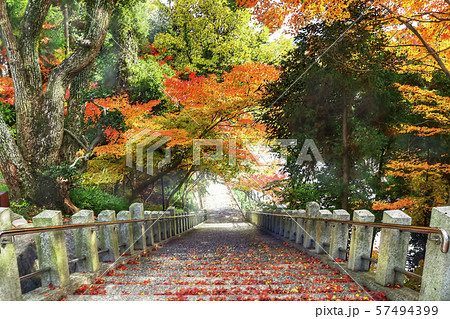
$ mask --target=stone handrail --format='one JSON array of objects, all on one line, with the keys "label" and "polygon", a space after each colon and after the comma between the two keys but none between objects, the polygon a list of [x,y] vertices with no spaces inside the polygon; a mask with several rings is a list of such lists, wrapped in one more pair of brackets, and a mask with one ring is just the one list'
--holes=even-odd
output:
[{"label": "stone handrail", "polygon": [[[23,300],[16,254],[13,237],[24,234],[35,233],[39,270],[34,275],[40,275],[42,287],[48,286],[64,288],[70,284],[69,263],[77,263],[77,271],[87,273],[95,273],[99,271],[103,262],[115,262],[124,254],[146,253],[149,247],[175,236],[179,235],[191,229],[206,220],[206,212],[176,212],[172,206],[166,211],[144,211],[143,203],[133,203],[127,211],[121,211],[117,214],[111,210],[102,211],[98,216],[98,222],[94,222],[94,212],[89,210],[81,210],[72,216],[72,225],[63,225],[62,212],[49,210],[44,211],[33,218],[33,227],[21,229],[12,229],[9,208],[0,208],[0,300]],[[66,240],[64,230],[73,229],[76,259],[69,262],[67,255]]]},{"label": "stone handrail", "polygon": [[[423,300],[441,301],[450,300],[450,289],[448,278],[450,271],[450,253],[448,253],[448,233],[450,233],[450,207],[441,207],[433,208],[430,223],[430,228],[411,226],[411,217],[400,210],[384,211],[381,225],[381,235],[377,260],[372,257],[373,229],[378,225],[374,222],[375,216],[367,210],[354,210],[353,215],[353,221],[350,221],[350,214],[344,210],[321,210],[318,204],[314,202],[308,202],[305,210],[279,210],[273,211],[265,210],[261,212],[251,211],[246,213],[247,220],[260,228],[277,235],[311,250],[317,254],[326,254],[334,260],[346,261],[346,268],[351,271],[368,272],[371,262],[377,261],[377,267],[375,276],[369,278],[380,286],[392,285],[396,284],[403,285],[406,273],[405,268],[410,232],[428,233],[421,287],[418,299]],[[346,249],[350,238],[350,250]],[[351,229],[351,236],[348,227],[350,223]]]}]

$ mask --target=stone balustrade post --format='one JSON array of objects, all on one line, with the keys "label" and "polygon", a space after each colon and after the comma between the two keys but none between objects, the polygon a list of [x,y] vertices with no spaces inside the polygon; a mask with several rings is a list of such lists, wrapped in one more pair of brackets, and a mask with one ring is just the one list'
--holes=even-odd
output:
[{"label": "stone balustrade post", "polygon": [[285,210],[283,211],[286,216],[284,220],[284,230],[283,235],[285,238],[289,238],[290,236],[291,223],[292,219],[290,216],[291,216],[292,210]]},{"label": "stone balustrade post", "polygon": [[188,213],[187,209],[186,211],[185,209],[182,213],[183,216],[181,220],[181,231],[179,232],[184,233],[187,229],[187,217],[186,217]]},{"label": "stone balustrade post", "polygon": [[[41,274],[41,282],[42,286],[47,286],[50,284],[57,287],[65,287],[69,282],[69,269],[64,230],[59,231],[45,232],[37,234],[35,238],[36,242],[38,260],[39,264],[39,269],[43,269],[49,267],[51,271],[47,271]],[[45,210],[33,218],[34,227],[40,227],[59,226],[63,224],[62,219],[62,215],[60,211],[50,210]]]},{"label": "stone balustrade post", "polygon": [[191,218],[192,212],[188,211],[190,212],[187,212],[188,216],[186,217],[187,223],[186,230],[188,230],[192,228],[192,216]]},{"label": "stone balustrade post", "polygon": [[176,233],[177,235],[182,233],[182,223],[183,219],[184,211],[178,211],[180,212],[176,212],[177,217],[178,216],[176,220]]},{"label": "stone balustrade post", "polygon": [[[79,258],[85,258],[77,262],[77,267],[78,271],[83,272],[95,272],[99,270],[100,266],[98,253],[97,230],[94,228],[81,228],[79,229],[74,229],[73,232],[74,236],[76,257]],[[93,211],[89,210],[80,210],[72,216],[72,224],[94,223],[94,215]]]},{"label": "stone balustrade post", "polygon": [[265,227],[263,227],[267,230],[269,230],[270,226],[270,222],[268,217],[267,215],[263,215],[264,211],[265,210],[261,210],[259,211],[255,211],[256,214],[256,212],[259,213],[263,214],[261,215],[263,219]]},{"label": "stone balustrade post", "polygon": [[[331,237],[330,228],[329,222],[317,221],[316,224],[316,231],[315,248],[315,252],[318,254],[328,253],[329,251]],[[319,218],[327,219],[331,219],[332,213],[328,210],[319,210]]]},{"label": "stone balustrade post", "polygon": [[[273,232],[273,221],[272,217],[274,216],[268,215],[263,215],[266,216],[267,221],[267,225],[266,229],[270,232]],[[262,213],[267,214],[271,212],[267,209],[263,209],[262,212]]]},{"label": "stone balustrade post", "polygon": [[170,216],[168,211],[162,211],[160,212],[162,223],[162,240],[165,240],[169,238],[169,229],[168,225],[169,219],[165,217],[167,217]]},{"label": "stone balustrade post", "polygon": [[[2,237],[0,240],[0,301],[7,301],[22,300],[22,295],[16,253],[15,247],[13,241],[8,237]],[[3,231],[12,229],[11,217],[10,216],[11,212],[9,208],[0,208],[0,231]]]},{"label": "stone balustrade post", "polygon": [[[279,216],[278,221],[278,230],[277,234],[281,236],[285,235],[284,234],[284,216]],[[276,211],[276,213],[280,215],[284,215],[284,210],[278,208]]]},{"label": "stone balustrade post", "polygon": [[[331,229],[331,235],[330,248],[329,253],[332,258],[337,259],[346,260],[346,254],[348,240],[349,230],[348,225],[335,222]],[[347,211],[343,210],[334,210],[332,214],[332,219],[346,220],[350,220],[350,215]]]},{"label": "stone balustrade post", "polygon": [[[134,254],[134,243],[133,230],[132,223],[123,223],[125,224],[120,224],[119,229],[119,242],[120,252],[123,253]],[[126,221],[132,219],[132,215],[130,211],[120,211],[117,215],[117,221]]]},{"label": "stone balustrade post", "polygon": [[[316,236],[316,222],[315,220],[307,219],[305,222],[304,234],[303,245],[306,249],[314,248],[315,243],[314,240]],[[315,202],[308,202],[306,205],[306,217],[316,218],[319,216],[319,212],[320,208],[319,204]]]},{"label": "stone balustrade post", "polygon": [[[450,301],[450,251],[446,253],[441,253],[441,245],[436,243],[433,239],[439,238],[439,235],[432,234],[427,242],[422,281],[419,300],[440,301]],[[438,228],[442,228],[450,235],[450,206],[442,207],[433,208],[431,214],[430,227]]]},{"label": "stone balustrade post", "polygon": [[[145,230],[146,244],[150,246],[154,246],[154,224],[155,224],[154,220],[150,220],[144,223]],[[151,219],[152,217],[153,216],[151,211],[144,211],[144,218],[147,219]]]},{"label": "stone balustrade post", "polygon": [[[360,225],[356,225],[352,227],[350,247],[348,266],[349,269],[355,271],[368,271],[370,266],[370,262],[361,257],[371,257],[373,232],[373,227],[369,227]],[[366,210],[355,210],[353,216],[354,221],[370,222],[374,222],[375,216],[370,212]]]},{"label": "stone balustrade post", "polygon": [[159,243],[162,241],[162,236],[161,221],[159,220],[158,219],[160,215],[159,212],[155,211],[152,211],[152,218],[157,218],[153,221],[154,223],[154,240]]},{"label": "stone balustrade post", "polygon": [[[390,229],[382,228],[381,231],[380,243],[375,281],[381,285],[393,284],[398,283],[402,286],[405,279],[403,274],[395,272],[394,268],[397,267],[405,269],[410,233],[394,229]],[[384,211],[382,223],[390,224],[411,225],[412,218],[405,213],[399,210],[392,210],[388,211]]]},{"label": "stone balustrade post", "polygon": [[175,208],[173,207],[169,207],[167,210],[167,216],[171,218],[169,219],[168,220],[168,236],[169,238],[175,235],[176,235],[176,225],[175,212]]},{"label": "stone balustrade post", "polygon": [[[137,222],[132,224],[133,231],[134,247],[135,250],[141,250],[145,253],[147,248],[146,245],[146,235],[144,222]],[[144,210],[143,203],[132,203],[129,209],[131,213],[133,221],[134,220],[144,219]]]},{"label": "stone balustrade post", "polygon": [[185,211],[182,211],[178,212],[179,217],[178,218],[178,234],[180,234],[184,232],[183,228],[184,226],[184,221],[185,217],[184,216],[186,212]]},{"label": "stone balustrade post", "polygon": [[[300,244],[302,244],[304,240],[305,220],[306,219],[301,218],[297,218],[296,229],[295,243]],[[306,216],[306,211],[302,209],[301,210],[297,210],[296,215],[301,216]]]},{"label": "stone balustrade post", "polygon": [[269,223],[268,216],[262,214],[262,211],[257,210],[250,213],[254,214],[258,214],[256,215],[259,216],[263,225],[264,229],[267,230],[269,229]]},{"label": "stone balustrade post", "polygon": [[[290,229],[289,234],[290,232],[289,240],[295,242],[296,235],[297,223],[297,218],[293,217],[291,217]],[[291,216],[297,216],[297,210],[291,210]]]},{"label": "stone balustrade post", "polygon": [[[119,250],[118,229],[118,225],[106,225],[99,227],[100,249],[108,249],[108,252],[102,254],[101,259],[104,262],[113,262],[119,258],[120,254]],[[105,210],[100,212],[98,216],[98,222],[111,222],[116,221],[116,216],[115,211],[109,210]]]}]

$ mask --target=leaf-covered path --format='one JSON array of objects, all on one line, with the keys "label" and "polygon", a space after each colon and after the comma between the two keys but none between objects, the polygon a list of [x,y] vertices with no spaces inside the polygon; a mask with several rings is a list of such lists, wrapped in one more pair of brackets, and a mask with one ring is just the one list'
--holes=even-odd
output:
[{"label": "leaf-covered path", "polygon": [[66,300],[371,300],[368,293],[346,275],[287,243],[267,235],[246,222],[231,222],[229,223],[205,223],[183,236],[168,243],[164,246],[136,260],[120,266],[90,286],[85,286],[78,290],[77,295],[68,296]]}]

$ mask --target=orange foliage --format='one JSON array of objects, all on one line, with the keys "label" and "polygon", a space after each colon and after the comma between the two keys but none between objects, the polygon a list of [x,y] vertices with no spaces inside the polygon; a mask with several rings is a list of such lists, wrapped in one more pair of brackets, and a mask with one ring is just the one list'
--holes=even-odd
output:
[{"label": "orange foliage", "polygon": [[[450,59],[450,28],[448,28],[448,16],[450,12],[450,5],[444,0],[408,0],[404,1],[396,0],[381,0],[377,1],[365,1],[369,7],[378,9],[385,15],[383,19],[387,22],[386,31],[391,38],[392,44],[399,53],[406,53],[410,61],[414,60],[423,61],[421,65],[415,63],[406,65],[409,70],[432,71],[436,68],[442,68],[430,52],[433,51],[435,56],[439,56],[443,64],[448,68]],[[349,14],[347,9],[352,5],[362,3],[359,0],[236,0],[237,5],[252,8],[252,12],[258,20],[268,26],[271,32],[285,27],[292,35],[296,35],[299,29],[312,21],[324,20],[331,22],[348,18]],[[405,26],[408,21],[415,30],[415,34]],[[425,46],[424,41],[428,47]]]},{"label": "orange foliage", "polygon": [[413,133],[422,136],[427,136],[445,133],[450,133],[450,97],[441,96],[432,91],[422,89],[415,86],[403,85],[399,85],[398,89],[406,100],[412,104],[411,111],[414,114],[420,115],[423,119],[422,123],[427,123],[427,126],[423,125],[411,125],[403,124],[398,128],[399,133]]},{"label": "orange foliage", "polygon": [[389,203],[381,201],[377,201],[373,203],[372,209],[375,210],[403,210],[412,208],[416,203],[417,201],[416,199],[407,197],[399,200],[393,203]]},{"label": "orange foliage", "polygon": [[8,77],[0,77],[0,102],[7,104],[14,105],[15,102],[14,97],[14,90],[12,78]]}]

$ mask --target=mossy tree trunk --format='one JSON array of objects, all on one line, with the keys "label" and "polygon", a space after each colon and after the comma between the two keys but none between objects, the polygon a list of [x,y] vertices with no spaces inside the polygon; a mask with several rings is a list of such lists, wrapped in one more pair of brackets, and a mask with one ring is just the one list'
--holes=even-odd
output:
[{"label": "mossy tree trunk", "polygon": [[111,0],[99,0],[94,6],[87,1],[87,14],[93,23],[88,23],[84,40],[77,44],[75,51],[50,72],[46,89],[44,93],[39,60],[39,45],[41,29],[53,0],[29,0],[16,37],[9,19],[5,1],[0,1],[0,34],[7,54],[15,91],[15,103],[17,130],[17,140],[13,138],[2,118],[0,116],[0,169],[6,181],[13,199],[25,199],[31,203],[50,208],[62,208],[67,200],[67,188],[62,180],[49,178],[41,173],[59,163],[65,123],[64,105],[66,92],[73,79],[94,61],[104,41],[115,1]]}]

